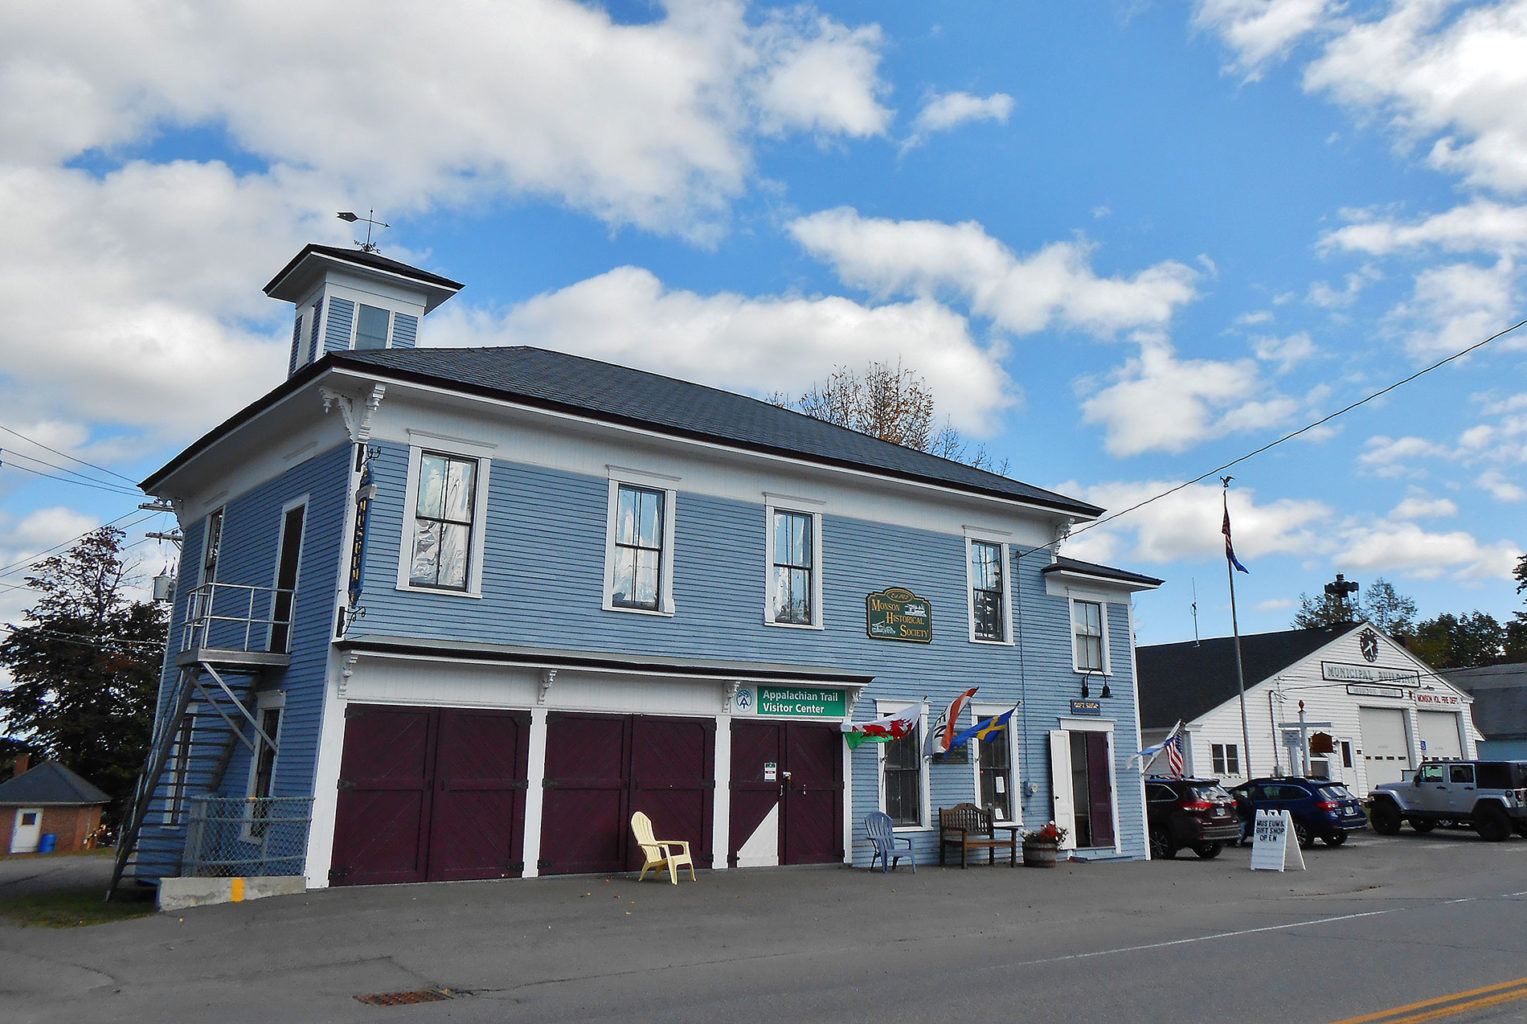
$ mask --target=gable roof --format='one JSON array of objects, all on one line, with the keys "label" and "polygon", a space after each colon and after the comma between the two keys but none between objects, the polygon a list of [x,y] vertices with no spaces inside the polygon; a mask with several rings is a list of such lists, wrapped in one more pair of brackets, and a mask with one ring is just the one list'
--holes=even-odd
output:
[{"label": "gable roof", "polygon": [[1097,578],[1106,581],[1126,585],[1133,589],[1150,589],[1161,586],[1164,580],[1126,570],[1058,555],[1052,564],[1041,569],[1041,574],[1064,573]]},{"label": "gable roof", "polygon": [[110,802],[110,796],[58,761],[47,761],[0,784],[0,804],[33,806],[50,805],[96,805]]},{"label": "gable roof", "polygon": [[1446,680],[1473,696],[1471,711],[1475,726],[1488,740],[1527,740],[1527,662],[1460,669],[1442,670]]},{"label": "gable roof", "polygon": [[[1188,722],[1239,694],[1234,637],[1137,647],[1136,656],[1141,728],[1170,728],[1179,720]],[[1243,674],[1247,690],[1364,624],[1347,623],[1339,625],[1241,636]]]},{"label": "gable roof", "polygon": [[413,348],[331,352],[208,434],[140,484],[146,491],[225,434],[332,369],[343,369],[571,414],[608,423],[638,427],[669,435],[905,480],[921,482],[1033,506],[1084,519],[1096,518],[1104,510],[1085,502],[841,427],[747,396],[594,359],[526,346],[474,348]]},{"label": "gable roof", "polygon": [[452,292],[459,291],[464,285],[444,277],[383,256],[379,253],[338,246],[331,246],[309,243],[262,289],[266,294],[275,297],[286,297],[287,279],[309,256],[317,256],[382,271],[426,285]]}]

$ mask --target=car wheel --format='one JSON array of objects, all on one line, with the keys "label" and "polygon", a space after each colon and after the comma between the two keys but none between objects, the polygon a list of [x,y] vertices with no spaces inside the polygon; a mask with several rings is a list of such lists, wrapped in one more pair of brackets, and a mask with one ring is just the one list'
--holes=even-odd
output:
[{"label": "car wheel", "polygon": [[1294,828],[1296,837],[1300,846],[1306,849],[1311,848],[1314,844],[1314,837],[1308,827],[1302,823],[1295,821]]},{"label": "car wheel", "polygon": [[1337,832],[1322,837],[1323,842],[1328,846],[1335,847],[1339,846],[1345,843],[1348,837],[1346,832]]},{"label": "car wheel", "polygon": [[1506,840],[1511,833],[1511,822],[1504,809],[1496,805],[1489,805],[1478,809],[1475,815],[1475,828],[1482,839],[1494,842]]},{"label": "car wheel", "polygon": [[1429,820],[1411,820],[1411,826],[1416,832],[1424,834],[1429,833],[1436,827],[1436,822]]},{"label": "car wheel", "polygon": [[1374,831],[1382,835],[1391,836],[1398,834],[1400,830],[1402,819],[1398,809],[1391,801],[1386,799],[1375,802],[1370,813],[1370,823]]},{"label": "car wheel", "polygon": [[1212,859],[1218,856],[1222,849],[1224,844],[1220,842],[1204,842],[1195,845],[1193,848],[1196,855],[1202,859]]},{"label": "car wheel", "polygon": [[1527,838],[1527,821],[1519,822],[1514,825],[1514,829],[1517,835],[1524,838]]},{"label": "car wheel", "polygon": [[1152,859],[1162,860],[1174,858],[1176,851],[1165,829],[1157,827],[1150,830],[1150,846]]}]

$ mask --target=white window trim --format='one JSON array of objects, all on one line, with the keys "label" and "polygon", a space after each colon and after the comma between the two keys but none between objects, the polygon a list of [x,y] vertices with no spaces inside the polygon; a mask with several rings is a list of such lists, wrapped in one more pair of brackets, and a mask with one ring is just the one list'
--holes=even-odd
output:
[{"label": "white window trim", "polygon": [[[359,306],[365,305],[384,310],[389,314],[385,350],[393,347],[398,314],[421,317],[423,311],[416,305],[396,298],[335,283],[328,286],[325,299],[338,299],[351,302],[355,307],[352,311],[349,335],[347,343],[349,350],[354,351],[359,323]],[[325,301],[324,321],[319,334],[320,348],[327,333],[329,304]]]},{"label": "white window trim", "polygon": [[[1100,673],[1104,676],[1112,676],[1111,655],[1109,639],[1110,632],[1108,599],[1106,595],[1081,591],[1068,591],[1068,636],[1071,650],[1073,671],[1082,675]],[[1081,667],[1077,659],[1075,606],[1078,602],[1097,604],[1100,608],[1101,650],[1102,670]]]},{"label": "white window trim", "polygon": [[[401,591],[480,599],[486,534],[486,521],[493,445],[409,429],[410,442],[398,562],[396,589]],[[476,460],[477,466],[473,513],[473,531],[467,571],[467,587],[465,591],[415,585],[410,582],[413,542],[420,464],[425,451]]]},{"label": "white window trim", "polygon": [[[675,523],[677,517],[676,486],[681,478],[610,465],[608,470],[608,495],[602,594],[602,609],[607,611],[672,618],[676,611],[673,594]],[[660,559],[658,609],[651,609],[620,606],[613,603],[613,580],[618,493],[621,485],[663,492],[664,498],[663,547]]]},{"label": "white window trim", "polygon": [[[999,734],[1000,741],[1008,743],[1009,767],[1006,783],[1008,789],[1007,796],[1012,816],[1007,823],[1023,825],[1019,751],[1013,740],[1017,717],[1016,713],[1003,732]],[[984,719],[1000,715],[1014,708],[1013,704],[987,703],[973,703],[969,706],[972,713],[971,726]],[[972,785],[978,804],[980,795],[980,776],[979,739],[973,739],[969,742],[974,746],[970,759],[972,767]]]},{"label": "white window trim", "polygon": [[[221,561],[222,542],[226,536],[227,518],[227,506],[221,504],[208,511],[204,519],[204,523],[201,552],[198,567],[198,585],[217,581],[217,562]],[[212,525],[215,517],[218,523],[217,551],[216,560],[213,564],[211,579],[207,577],[208,560],[211,554],[212,534]]]},{"label": "white window trim", "polygon": [[[253,713],[256,723],[263,723],[264,713],[269,710],[280,710],[281,714],[277,728],[277,735],[270,737],[276,743],[276,752],[272,761],[272,792],[275,788],[274,781],[279,761],[280,735],[286,726],[287,717],[285,711],[286,695],[284,691],[274,691],[258,695]],[[248,768],[245,791],[246,802],[254,798],[260,747],[264,742],[255,734],[255,749],[251,754]],[[260,838],[251,833],[253,803],[247,803],[241,830],[241,840],[248,842],[259,842]]]},{"label": "white window trim", "polygon": [[[991,530],[980,530],[966,527],[964,533],[964,551],[965,565],[968,639],[973,643],[1010,647],[1015,645],[1013,622],[1011,590],[1011,562],[1009,544],[1004,535]],[[1004,639],[994,640],[978,637],[976,633],[973,578],[971,567],[972,545],[977,542],[985,544],[996,545],[1000,548],[1002,567],[1002,624]]]},{"label": "white window trim", "polygon": [[[765,526],[766,554],[764,566],[765,576],[763,617],[765,625],[778,628],[823,630],[825,618],[822,602],[822,515],[819,507],[824,503],[789,496],[769,494],[765,492]],[[812,524],[811,619],[809,623],[776,622],[773,616],[775,543],[774,517],[777,512],[782,512],[809,516]]]},{"label": "white window trim", "polygon": [[[301,588],[302,559],[307,539],[310,509],[310,494],[306,494],[285,503],[280,510],[277,542],[271,580],[272,596],[272,618],[274,618],[274,603],[280,578],[281,555],[285,542],[286,524],[289,513],[300,507],[305,507],[301,535],[298,540],[297,561],[297,570],[292,589],[293,591],[287,627],[288,631],[288,648],[291,644],[296,620],[297,598]],[[269,650],[274,630],[274,621],[267,626],[266,649]]]},{"label": "white window trim", "polygon": [[[919,770],[919,825],[895,825],[892,830],[897,833],[923,832],[932,830],[930,806],[931,802],[930,772],[927,759],[921,759]],[[876,743],[877,808],[882,812],[886,812],[886,797],[884,781],[884,765],[887,743]],[[875,705],[875,717],[880,718],[902,710],[910,703],[905,700],[876,700]],[[925,740],[929,726],[927,705],[925,703],[919,719],[919,737]]]}]

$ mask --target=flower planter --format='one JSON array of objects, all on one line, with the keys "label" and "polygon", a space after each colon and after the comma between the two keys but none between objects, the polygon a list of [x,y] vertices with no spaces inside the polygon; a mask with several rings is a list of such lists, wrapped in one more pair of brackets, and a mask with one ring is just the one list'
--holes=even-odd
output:
[{"label": "flower planter", "polygon": [[1026,866],[1052,868],[1057,867],[1058,853],[1058,843],[1030,842],[1022,843],[1023,861]]}]

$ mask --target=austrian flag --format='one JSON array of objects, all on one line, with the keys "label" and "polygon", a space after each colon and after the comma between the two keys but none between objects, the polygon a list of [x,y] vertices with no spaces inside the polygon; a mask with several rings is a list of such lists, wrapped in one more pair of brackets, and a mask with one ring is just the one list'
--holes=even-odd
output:
[{"label": "austrian flag", "polygon": [[840,725],[849,748],[853,749],[865,742],[887,742],[913,735],[925,710],[925,705],[918,703],[907,707],[893,714],[867,722],[860,723],[844,722]]}]

